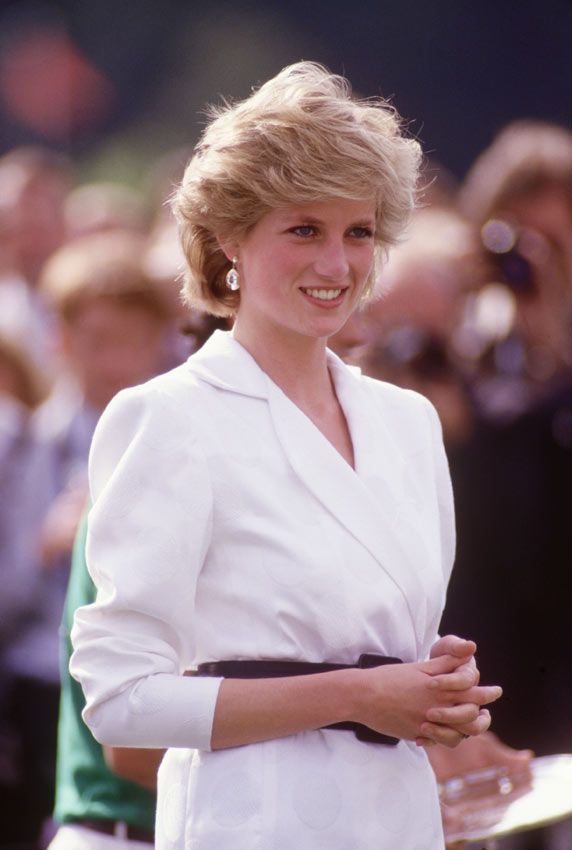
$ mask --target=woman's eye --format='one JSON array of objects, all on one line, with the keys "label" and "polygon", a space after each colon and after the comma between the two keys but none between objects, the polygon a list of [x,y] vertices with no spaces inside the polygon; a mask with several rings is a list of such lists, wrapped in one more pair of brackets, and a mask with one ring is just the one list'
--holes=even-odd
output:
[{"label": "woman's eye", "polygon": [[302,237],[307,237],[315,235],[315,228],[310,225],[302,225],[291,228],[291,232]]},{"label": "woman's eye", "polygon": [[352,228],[350,234],[351,236],[363,239],[373,238],[373,231],[370,227],[363,226]]}]

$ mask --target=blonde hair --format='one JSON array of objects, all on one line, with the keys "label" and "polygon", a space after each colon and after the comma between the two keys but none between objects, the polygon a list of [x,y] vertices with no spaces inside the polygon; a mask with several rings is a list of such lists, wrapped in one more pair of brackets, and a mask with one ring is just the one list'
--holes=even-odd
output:
[{"label": "blonde hair", "polygon": [[[212,110],[211,119],[197,147],[171,203],[178,222],[187,268],[183,292],[186,301],[194,307],[223,317],[236,313],[241,293],[228,290],[224,280],[230,265],[216,238],[234,239],[250,230],[266,212],[281,206],[338,198],[375,201],[376,267],[388,247],[397,242],[414,208],[416,184],[421,155],[417,141],[403,137],[397,112],[384,99],[353,100],[349,83],[315,63],[303,62],[287,67],[241,103]],[[378,271],[373,269],[365,291],[371,291]]]}]

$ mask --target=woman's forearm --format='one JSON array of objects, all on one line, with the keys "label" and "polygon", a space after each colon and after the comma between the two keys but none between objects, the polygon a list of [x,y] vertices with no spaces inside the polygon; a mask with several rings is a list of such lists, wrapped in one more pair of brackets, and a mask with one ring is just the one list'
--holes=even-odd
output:
[{"label": "woman's forearm", "polygon": [[[463,659],[443,655],[426,662],[386,665],[370,670],[354,669],[287,678],[250,680],[224,679],[218,692],[211,735],[211,748],[216,749],[238,746],[286,736],[348,720],[366,725],[378,732],[394,737],[412,740],[428,737],[436,742],[454,746],[467,734],[479,734],[490,724],[490,717],[479,713],[479,707],[497,699],[501,694],[500,688],[474,685],[464,686],[462,677],[455,673],[463,664]],[[427,714],[437,710],[439,717],[427,725]]]},{"label": "woman's forearm", "polygon": [[341,670],[304,676],[251,680],[225,679],[219,689],[215,711],[211,743],[212,749],[221,749],[283,737],[353,718],[356,711],[356,694],[360,670]]}]

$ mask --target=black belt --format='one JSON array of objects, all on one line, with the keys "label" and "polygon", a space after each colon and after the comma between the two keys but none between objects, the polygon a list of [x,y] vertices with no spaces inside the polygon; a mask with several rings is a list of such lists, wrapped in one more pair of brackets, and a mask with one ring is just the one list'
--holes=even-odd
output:
[{"label": "black belt", "polygon": [[93,818],[82,818],[70,822],[76,825],[81,826],[96,832],[117,837],[126,840],[143,842],[153,844],[155,839],[153,831],[121,821]]},{"label": "black belt", "polygon": [[[371,654],[361,654],[357,664],[314,663],[308,662],[261,660],[236,660],[201,663],[196,671],[192,671],[191,675],[206,676],[241,679],[274,678],[330,672],[346,669],[367,669],[389,664],[402,663],[401,659]],[[382,734],[362,724],[351,721],[343,721],[322,727],[326,729],[337,729],[353,731],[360,741],[393,746],[398,743],[399,739]]]}]

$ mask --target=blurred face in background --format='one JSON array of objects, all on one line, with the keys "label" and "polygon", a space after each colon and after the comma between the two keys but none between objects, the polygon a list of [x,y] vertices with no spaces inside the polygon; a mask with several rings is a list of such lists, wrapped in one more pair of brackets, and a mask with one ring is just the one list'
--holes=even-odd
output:
[{"label": "blurred face in background", "polygon": [[164,365],[165,341],[167,330],[164,318],[153,311],[147,304],[102,296],[79,306],[63,330],[63,346],[67,362],[83,389],[85,400],[97,410],[102,410],[121,389],[141,383],[159,373]]},{"label": "blurred face in background", "polygon": [[568,194],[563,190],[557,187],[553,187],[512,199],[508,206],[507,211],[521,227],[529,228],[543,234],[553,246],[560,250],[566,259],[568,284],[572,287],[572,202]]},{"label": "blurred face in background", "polygon": [[68,192],[68,182],[60,175],[49,171],[37,175],[23,183],[13,202],[11,212],[12,232],[18,269],[30,284],[34,285],[46,259],[65,242],[64,202]]},{"label": "blurred face in background", "polygon": [[385,291],[381,298],[371,304],[366,312],[368,343],[360,353],[359,363],[366,374],[421,393],[431,400],[439,412],[446,444],[461,443],[471,436],[473,423],[473,412],[452,344],[453,336],[459,320],[464,288],[458,259],[421,254],[396,262],[391,261],[381,278]]},{"label": "blurred face in background", "polygon": [[[512,198],[483,226],[484,242],[487,243],[487,228],[500,225],[514,234],[514,246],[508,254],[500,254],[500,263],[495,261],[495,253],[489,253],[489,258],[493,260],[491,270],[493,278],[505,284],[514,301],[513,330],[526,349],[527,371],[533,380],[541,382],[572,366],[572,208],[566,194],[556,189],[545,189]],[[524,279],[514,261],[518,260],[525,273]],[[512,265],[506,264],[512,257]]]}]

